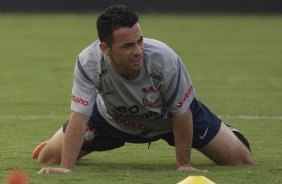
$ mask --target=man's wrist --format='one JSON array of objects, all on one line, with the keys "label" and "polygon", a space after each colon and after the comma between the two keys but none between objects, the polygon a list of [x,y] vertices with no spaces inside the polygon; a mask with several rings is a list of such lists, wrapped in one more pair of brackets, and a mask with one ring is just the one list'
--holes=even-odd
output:
[{"label": "man's wrist", "polygon": [[61,162],[60,166],[63,170],[64,169],[72,171],[74,170],[74,166],[72,166],[69,164],[65,164],[62,162]]},{"label": "man's wrist", "polygon": [[66,173],[71,172],[73,172],[74,169],[72,168],[73,169],[65,167],[61,165],[61,169]]},{"label": "man's wrist", "polygon": [[188,163],[183,163],[185,164],[177,164],[178,169],[180,167],[187,167],[192,166]]},{"label": "man's wrist", "polygon": [[189,164],[182,164],[177,166],[177,170],[182,171],[190,170],[194,168]]}]

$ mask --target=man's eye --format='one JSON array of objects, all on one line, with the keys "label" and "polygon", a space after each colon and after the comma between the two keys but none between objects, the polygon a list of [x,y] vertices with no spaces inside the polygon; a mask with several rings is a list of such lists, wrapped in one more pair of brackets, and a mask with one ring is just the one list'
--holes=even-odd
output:
[{"label": "man's eye", "polygon": [[132,44],[126,44],[121,47],[123,48],[127,48],[131,47]]},{"label": "man's eye", "polygon": [[143,39],[141,40],[139,40],[138,43],[139,45],[143,44]]}]

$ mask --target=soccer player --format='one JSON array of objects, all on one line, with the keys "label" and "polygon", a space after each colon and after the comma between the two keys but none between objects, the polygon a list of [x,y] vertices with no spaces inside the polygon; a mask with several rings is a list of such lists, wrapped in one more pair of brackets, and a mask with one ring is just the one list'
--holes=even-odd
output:
[{"label": "soccer player", "polygon": [[191,148],[197,149],[217,164],[226,165],[250,165],[254,163],[250,150],[249,143],[239,131],[225,124],[202,103],[196,99],[194,87],[183,63],[179,56],[168,46],[162,42],[144,37],[136,13],[123,5],[114,5],[103,11],[97,19],[98,40],[93,43],[80,53],[75,66],[72,93],[71,113],[68,121],[57,131],[53,137],[39,145],[33,152],[33,156],[39,163],[60,164],[60,167],[44,167],[38,173],[60,172],[65,173],[72,172],[78,159],[94,151],[104,151],[121,147],[126,143],[149,143],[162,139],[166,141],[170,146],[175,146],[177,170],[186,171],[199,170],[191,165]]}]

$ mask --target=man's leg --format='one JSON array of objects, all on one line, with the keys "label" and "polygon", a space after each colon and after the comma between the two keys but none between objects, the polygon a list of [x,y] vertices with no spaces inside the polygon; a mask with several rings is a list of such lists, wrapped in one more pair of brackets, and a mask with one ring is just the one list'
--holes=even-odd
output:
[{"label": "man's leg", "polygon": [[250,152],[251,150],[251,149],[250,145],[248,141],[240,131],[233,127],[225,123],[225,124],[235,135],[248,149]]},{"label": "man's leg", "polygon": [[[118,137],[114,137],[99,126],[93,121],[89,121],[83,144],[79,155],[78,159],[94,151],[104,151],[113,149],[124,146],[125,141],[123,136]],[[43,141],[34,151],[33,154],[33,158],[38,160],[39,163],[55,164],[59,164],[61,161],[61,157],[64,138],[65,135],[64,132],[67,128],[68,122],[66,122],[63,127],[58,130],[53,136],[52,138],[46,141],[46,145]],[[101,121],[101,119],[99,120],[96,121]]]},{"label": "man's leg", "polygon": [[[39,151],[38,156],[34,157],[39,163],[54,164],[60,164],[61,160],[61,155],[63,142],[64,136],[63,128],[60,128],[53,136],[52,138],[46,141],[46,144],[41,145],[44,147],[40,150]],[[83,149],[80,153],[79,158],[86,155],[92,151],[83,151]]]},{"label": "man's leg", "polygon": [[227,127],[224,123],[221,123],[221,126],[218,133],[217,134],[208,144],[198,149],[201,152],[216,163],[222,165],[250,165],[254,163],[250,150],[241,142],[231,130],[231,129]]}]

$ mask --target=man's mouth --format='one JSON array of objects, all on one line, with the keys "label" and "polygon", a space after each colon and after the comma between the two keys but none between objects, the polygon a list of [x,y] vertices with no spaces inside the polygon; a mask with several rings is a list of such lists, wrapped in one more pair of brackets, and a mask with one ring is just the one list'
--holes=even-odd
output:
[{"label": "man's mouth", "polygon": [[135,65],[140,65],[142,62],[142,57],[137,57],[139,58],[135,58],[132,60],[130,61]]}]

